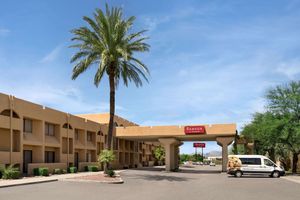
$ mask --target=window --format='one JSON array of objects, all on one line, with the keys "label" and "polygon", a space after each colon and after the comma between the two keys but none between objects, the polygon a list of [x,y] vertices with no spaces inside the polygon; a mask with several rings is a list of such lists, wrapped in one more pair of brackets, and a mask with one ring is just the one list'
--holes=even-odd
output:
[{"label": "window", "polygon": [[45,124],[45,134],[49,136],[55,136],[55,125],[54,124],[46,123]]},{"label": "window", "polygon": [[75,140],[79,140],[79,130],[77,129],[75,129]]},{"label": "window", "polygon": [[62,126],[62,127],[66,129],[68,128],[72,130],[73,129],[71,125],[66,123]]},{"label": "window", "polygon": [[32,120],[24,118],[23,121],[23,132],[28,133],[32,133],[32,130],[33,124]]},{"label": "window", "polygon": [[55,163],[55,152],[53,151],[45,151],[45,163]]},{"label": "window", "polygon": [[93,137],[93,133],[88,131],[87,134],[87,141],[90,141],[91,142]]},{"label": "window", "polygon": [[86,162],[91,162],[91,158],[92,156],[90,152],[89,152],[87,153],[86,154]]},{"label": "window", "polygon": [[[0,114],[0,115],[4,115],[5,116],[10,117],[10,114],[11,110],[9,109],[5,109],[7,110],[3,110]],[[20,118],[18,114],[14,111],[12,111],[12,117],[15,118]]]},{"label": "window", "polygon": [[119,142],[118,138],[113,137],[113,150],[118,150],[119,144]]},{"label": "window", "polygon": [[267,166],[274,166],[274,164],[271,160],[267,159],[264,159],[264,164]]},{"label": "window", "polygon": [[240,159],[242,163],[242,164],[247,165],[261,165],[261,159],[259,158],[240,158]]}]

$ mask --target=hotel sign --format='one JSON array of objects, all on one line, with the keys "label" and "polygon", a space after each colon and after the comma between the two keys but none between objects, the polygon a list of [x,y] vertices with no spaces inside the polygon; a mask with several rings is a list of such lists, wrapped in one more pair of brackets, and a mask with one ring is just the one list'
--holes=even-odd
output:
[{"label": "hotel sign", "polygon": [[193,143],[193,147],[198,148],[205,148],[206,146],[206,144],[204,143]]},{"label": "hotel sign", "polygon": [[201,134],[205,134],[205,126],[185,126],[184,129],[184,131],[186,135]]}]

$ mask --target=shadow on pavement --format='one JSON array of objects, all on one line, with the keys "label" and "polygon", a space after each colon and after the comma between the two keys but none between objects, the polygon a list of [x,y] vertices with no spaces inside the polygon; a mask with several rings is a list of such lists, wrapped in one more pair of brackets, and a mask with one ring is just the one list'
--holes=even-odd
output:
[{"label": "shadow on pavement", "polygon": [[135,179],[141,179],[151,181],[164,181],[162,180],[173,182],[181,182],[189,180],[190,178],[174,176],[166,175],[150,175],[146,174],[142,175],[136,174],[134,175],[132,175],[128,176],[127,174],[127,177]]},{"label": "shadow on pavement", "polygon": [[240,179],[255,178],[261,178],[265,179],[263,178],[272,179],[272,177],[264,175],[243,175],[243,176],[238,178],[234,176],[228,176],[228,178]]},{"label": "shadow on pavement", "polygon": [[195,170],[185,169],[181,169],[177,172],[175,173],[183,173],[198,174],[217,174],[221,173],[221,170]]}]

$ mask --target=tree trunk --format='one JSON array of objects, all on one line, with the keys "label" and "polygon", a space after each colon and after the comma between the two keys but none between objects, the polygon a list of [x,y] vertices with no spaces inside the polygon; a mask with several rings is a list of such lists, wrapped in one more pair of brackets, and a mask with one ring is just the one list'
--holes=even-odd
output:
[{"label": "tree trunk", "polygon": [[296,173],[297,171],[298,156],[298,153],[293,153],[293,158],[292,169],[292,173]]},{"label": "tree trunk", "polygon": [[106,149],[111,150],[112,148],[112,140],[114,125],[115,106],[115,88],[114,73],[110,73],[109,76],[110,95],[110,115],[108,131],[108,138],[106,146]]},{"label": "tree trunk", "polygon": [[269,151],[269,155],[271,160],[274,162],[276,162],[275,157],[275,149],[273,148],[272,147]]}]

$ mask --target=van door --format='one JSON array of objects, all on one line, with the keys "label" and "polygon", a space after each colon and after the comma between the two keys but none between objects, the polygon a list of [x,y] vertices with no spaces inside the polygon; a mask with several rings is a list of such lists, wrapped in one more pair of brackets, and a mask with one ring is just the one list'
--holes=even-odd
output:
[{"label": "van door", "polygon": [[268,159],[264,159],[263,170],[265,173],[272,173],[274,171],[274,167],[275,165],[272,161]]}]

